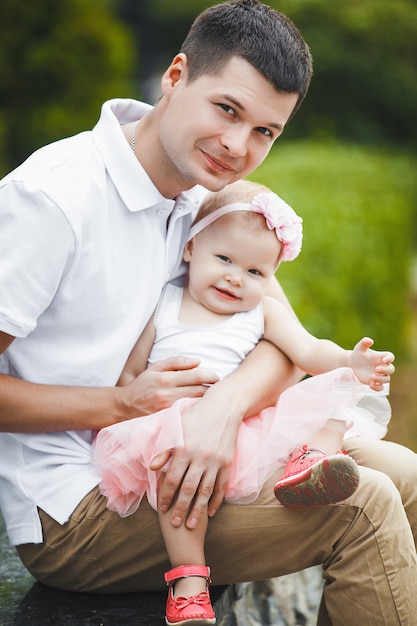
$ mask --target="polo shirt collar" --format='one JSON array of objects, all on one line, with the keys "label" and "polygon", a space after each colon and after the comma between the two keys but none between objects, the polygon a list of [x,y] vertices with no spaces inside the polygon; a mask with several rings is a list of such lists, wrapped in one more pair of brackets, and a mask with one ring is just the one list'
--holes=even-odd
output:
[{"label": "polo shirt collar", "polygon": [[163,205],[165,209],[172,210],[175,204],[174,200],[165,198],[154,185],[146,172],[133,153],[121,129],[122,124],[130,123],[141,118],[153,108],[149,105],[132,99],[112,99],[103,104],[99,121],[92,131],[93,138],[103,159],[106,169],[123,201],[129,210],[134,212],[152,207],[157,207]]}]

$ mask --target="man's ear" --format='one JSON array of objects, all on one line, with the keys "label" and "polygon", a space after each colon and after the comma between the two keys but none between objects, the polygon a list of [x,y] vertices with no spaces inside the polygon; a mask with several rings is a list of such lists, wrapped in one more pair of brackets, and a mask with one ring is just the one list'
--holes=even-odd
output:
[{"label": "man's ear", "polygon": [[193,239],[191,239],[191,240],[187,242],[185,246],[183,255],[183,259],[185,262],[189,262],[191,260],[193,245]]},{"label": "man's ear", "polygon": [[183,53],[178,53],[173,60],[163,75],[161,81],[161,87],[163,95],[170,95],[180,81],[186,82],[188,77],[188,61],[187,56]]}]

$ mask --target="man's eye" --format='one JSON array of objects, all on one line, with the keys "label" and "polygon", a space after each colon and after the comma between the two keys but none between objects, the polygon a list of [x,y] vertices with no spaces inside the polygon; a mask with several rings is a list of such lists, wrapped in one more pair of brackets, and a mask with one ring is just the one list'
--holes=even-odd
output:
[{"label": "man's eye", "polygon": [[234,115],[234,109],[230,106],[226,104],[220,104],[219,106],[227,113],[231,115]]},{"label": "man's eye", "polygon": [[262,127],[258,127],[257,130],[260,133],[266,136],[271,138],[273,137],[272,133],[268,128]]}]

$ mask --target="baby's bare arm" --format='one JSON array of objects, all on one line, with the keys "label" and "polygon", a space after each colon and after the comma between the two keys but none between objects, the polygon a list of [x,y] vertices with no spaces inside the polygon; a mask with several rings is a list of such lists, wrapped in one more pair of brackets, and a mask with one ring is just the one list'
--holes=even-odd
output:
[{"label": "baby's bare arm", "polygon": [[140,374],[146,370],[149,357],[155,338],[154,316],[152,316],[137,341],[129,356],[127,361],[119,378],[117,385],[122,386],[129,384],[133,380]]}]

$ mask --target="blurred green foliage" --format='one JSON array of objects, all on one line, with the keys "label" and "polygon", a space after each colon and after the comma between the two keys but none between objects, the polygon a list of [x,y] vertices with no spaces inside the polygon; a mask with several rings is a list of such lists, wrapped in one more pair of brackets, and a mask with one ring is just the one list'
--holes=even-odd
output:
[{"label": "blurred green foliage", "polygon": [[372,336],[378,349],[389,349],[405,359],[409,354],[411,310],[410,303],[410,261],[413,242],[413,235],[410,224],[417,194],[416,159],[409,156],[346,144],[335,143],[295,142],[278,146],[250,178],[267,185],[286,200],[303,218],[304,239],[302,252],[296,261],[281,264],[277,275],[302,323],[317,336],[330,338],[350,349],[363,335]]},{"label": "blurred green foliage", "polygon": [[416,148],[417,144],[417,126],[414,121],[417,103],[417,3],[413,0],[350,0],[334,3],[323,0],[277,0],[271,4],[291,17],[300,29],[310,46],[314,60],[315,73],[307,99],[301,110],[298,122],[290,131],[302,136],[328,135],[364,143],[390,143],[402,147]]},{"label": "blurred green foliage", "polygon": [[131,95],[131,83],[135,58],[133,41],[125,25],[115,19],[115,4],[109,0],[39,0],[23,4],[14,0],[1,0],[0,34],[0,169],[4,171],[13,167],[37,147],[51,141],[91,127],[97,120],[102,102],[111,97]]}]

